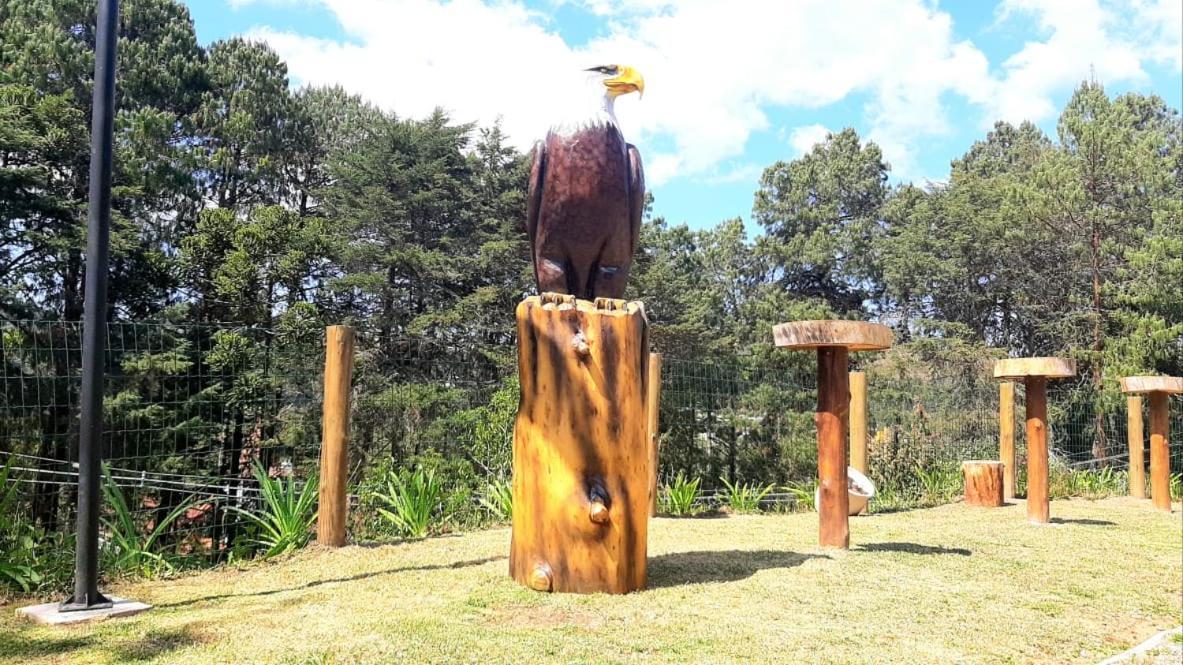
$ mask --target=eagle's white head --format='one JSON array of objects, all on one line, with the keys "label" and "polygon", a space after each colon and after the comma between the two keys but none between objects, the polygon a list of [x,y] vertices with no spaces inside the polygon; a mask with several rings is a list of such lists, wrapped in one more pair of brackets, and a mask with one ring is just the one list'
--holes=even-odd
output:
[{"label": "eagle's white head", "polygon": [[551,131],[566,135],[586,128],[608,124],[618,126],[614,109],[614,102],[617,97],[634,92],[643,96],[644,88],[644,79],[635,68],[625,65],[602,65],[585,69],[586,80],[582,93],[564,101],[561,105],[564,109],[559,122],[552,126]]},{"label": "eagle's white head", "polygon": [[591,74],[589,78],[593,84],[599,84],[601,93],[605,98],[614,100],[616,97],[633,92],[638,92],[643,98],[644,88],[644,80],[640,73],[632,67],[625,65],[602,65],[587,69]]}]

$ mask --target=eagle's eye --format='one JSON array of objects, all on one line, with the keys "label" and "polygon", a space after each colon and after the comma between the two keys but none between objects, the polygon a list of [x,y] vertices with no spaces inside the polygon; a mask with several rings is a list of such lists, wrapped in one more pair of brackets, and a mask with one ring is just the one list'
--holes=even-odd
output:
[{"label": "eagle's eye", "polygon": [[589,68],[587,71],[593,71],[605,75],[612,75],[614,76],[618,74],[618,67],[614,65],[612,66],[601,66]]}]

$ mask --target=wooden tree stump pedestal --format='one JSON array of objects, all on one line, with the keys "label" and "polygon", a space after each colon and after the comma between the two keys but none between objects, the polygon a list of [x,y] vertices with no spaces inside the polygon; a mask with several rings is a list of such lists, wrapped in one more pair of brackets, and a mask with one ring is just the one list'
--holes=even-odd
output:
[{"label": "wooden tree stump pedestal", "polygon": [[[1135,394],[1148,394],[1150,422],[1150,460],[1151,496],[1153,505],[1160,510],[1171,511],[1169,437],[1169,410],[1168,399],[1170,394],[1183,394],[1183,378],[1164,376],[1134,376],[1121,378],[1123,392]],[[1141,465],[1140,456],[1137,464]]]},{"label": "wooden tree stump pedestal", "polygon": [[975,460],[963,461],[962,467],[964,479],[964,499],[966,504],[975,506],[988,507],[998,507],[1004,505],[1004,463],[999,461]]},{"label": "wooden tree stump pedestal", "polygon": [[1047,378],[1065,378],[1075,376],[1076,370],[1074,360],[1052,357],[1037,357],[999,360],[994,365],[994,378],[1013,379],[1024,379],[1026,388],[1026,433],[1028,449],[1027,513],[1029,522],[1042,524],[1050,521],[1048,477],[1049,457],[1048,452],[1046,390]]},{"label": "wooden tree stump pedestal", "polygon": [[594,303],[556,294],[526,298],[517,309],[521,398],[515,426],[513,450],[513,505],[510,574],[517,582],[540,591],[587,593],[625,593],[645,587],[649,506],[650,467],[646,417],[647,325],[641,303],[598,298]]},{"label": "wooden tree stump pedestal", "polygon": [[818,358],[818,406],[815,416],[818,444],[818,485],[819,543],[822,547],[849,548],[849,499],[847,451],[848,416],[850,405],[848,351],[882,350],[891,347],[892,331],[884,325],[853,321],[801,321],[779,324],[773,328],[776,346],[801,350],[816,350]]}]

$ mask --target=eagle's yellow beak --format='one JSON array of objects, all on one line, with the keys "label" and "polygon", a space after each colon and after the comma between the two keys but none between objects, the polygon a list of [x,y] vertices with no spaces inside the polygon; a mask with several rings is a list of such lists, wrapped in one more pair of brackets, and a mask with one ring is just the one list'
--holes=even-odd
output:
[{"label": "eagle's yellow beak", "polygon": [[613,78],[605,80],[604,84],[608,89],[610,94],[614,97],[636,91],[643,97],[644,87],[644,80],[640,73],[630,66],[624,65],[618,65],[619,74]]}]

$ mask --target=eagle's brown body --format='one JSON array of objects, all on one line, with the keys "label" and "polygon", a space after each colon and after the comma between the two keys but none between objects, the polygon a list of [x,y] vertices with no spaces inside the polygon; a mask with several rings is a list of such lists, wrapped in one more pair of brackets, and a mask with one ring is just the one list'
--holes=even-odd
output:
[{"label": "eagle's brown body", "polygon": [[640,228],[644,194],[644,182],[640,158],[635,147],[626,143],[615,123],[591,123],[568,133],[553,130],[535,146],[529,186],[527,224],[531,239],[536,281],[540,292],[557,292],[591,300],[597,297],[622,298]]}]

